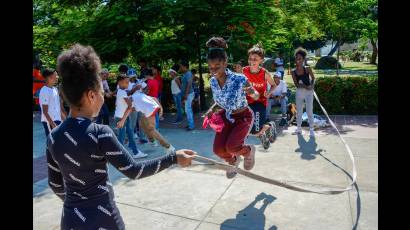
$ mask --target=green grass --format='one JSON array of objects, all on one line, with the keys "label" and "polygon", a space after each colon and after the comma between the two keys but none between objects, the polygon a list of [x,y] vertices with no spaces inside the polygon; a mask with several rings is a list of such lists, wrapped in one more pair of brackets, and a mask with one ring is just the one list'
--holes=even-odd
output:
[{"label": "green grass", "polygon": [[[344,69],[355,71],[377,71],[377,66],[366,63],[360,62],[344,62],[346,63],[342,63]],[[291,75],[290,73],[289,75],[287,70],[285,70],[285,74],[284,79],[288,87],[292,92],[291,97],[290,97],[288,102],[291,103],[295,103],[295,96],[296,88],[293,82],[293,80]],[[321,77],[334,77],[337,75],[335,74],[326,74],[319,70],[316,70],[313,68],[314,73],[316,77],[320,78]],[[203,75],[205,86],[205,90],[209,92],[210,92],[209,85],[208,73],[203,73]],[[366,76],[368,75],[350,74],[339,74],[339,76]],[[210,93],[206,95],[206,96],[208,103],[213,100],[212,99],[212,94]],[[272,113],[278,112],[272,108],[272,109]],[[372,74],[368,76],[372,76],[375,74]]]},{"label": "green grass", "polygon": [[378,66],[376,65],[371,64],[363,62],[346,62],[344,63],[342,62],[343,69],[352,70],[369,71],[374,71],[378,70]]}]

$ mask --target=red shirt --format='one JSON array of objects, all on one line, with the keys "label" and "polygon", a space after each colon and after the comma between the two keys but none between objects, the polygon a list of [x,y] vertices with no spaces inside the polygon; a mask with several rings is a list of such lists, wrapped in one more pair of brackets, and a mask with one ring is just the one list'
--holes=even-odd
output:
[{"label": "red shirt", "polygon": [[259,72],[255,73],[251,73],[250,68],[250,66],[247,66],[243,68],[243,73],[247,78],[250,83],[260,95],[258,99],[256,101],[251,97],[247,95],[246,97],[249,105],[256,102],[260,102],[267,106],[267,100],[264,94],[267,89],[267,82],[265,78],[265,74],[266,70],[262,67]]},{"label": "red shirt", "polygon": [[[36,95],[36,92],[40,90],[45,84],[46,83],[37,82],[33,82],[33,97],[35,93]],[[33,79],[45,81],[44,77],[41,75],[40,70],[34,69],[33,70]],[[36,104],[39,104],[39,100],[37,97],[35,100]]]},{"label": "red shirt", "polygon": [[159,84],[157,80],[153,79],[147,79],[146,83],[147,83],[148,90],[147,95],[157,98],[158,98],[159,88]]},{"label": "red shirt", "polygon": [[154,80],[155,78],[158,82],[159,87],[158,88],[159,93],[162,93],[163,85],[163,80],[159,72],[155,77],[154,75]]}]

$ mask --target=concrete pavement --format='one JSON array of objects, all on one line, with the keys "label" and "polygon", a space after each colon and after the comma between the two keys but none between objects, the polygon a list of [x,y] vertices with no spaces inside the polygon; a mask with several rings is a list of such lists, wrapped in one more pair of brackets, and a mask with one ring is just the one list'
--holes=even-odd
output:
[{"label": "concrete pavement", "polygon": [[[332,116],[355,155],[358,173],[358,182],[355,190],[337,195],[321,195],[296,192],[256,181],[240,176],[230,180],[225,178],[225,172],[208,168],[202,165],[195,165],[184,169],[176,167],[170,168],[156,175],[136,181],[130,180],[121,175],[117,170],[110,166],[110,178],[114,186],[116,201],[128,229],[198,229],[202,230],[215,229],[316,229],[377,229],[378,217],[378,157],[377,116]],[[306,135],[302,137],[289,134],[295,127],[290,127],[281,131],[277,140],[268,150],[264,150],[256,138],[250,137],[247,142],[257,144],[256,163],[253,172],[268,177],[290,181],[314,188],[325,186],[342,187],[350,183],[344,170],[351,174],[351,163],[340,140],[330,128],[317,131],[315,142]],[[38,119],[33,118],[33,142],[34,146],[33,159],[33,219],[34,229],[59,229],[62,203],[47,186],[47,176],[44,155],[44,133]],[[189,132],[165,122],[161,124],[161,133],[177,148],[190,148],[207,157],[217,159],[212,152],[212,144],[214,133],[210,130],[199,129],[200,118],[197,117],[197,129]],[[161,147],[153,147],[146,144],[140,148],[151,157],[159,156],[163,152]]]}]

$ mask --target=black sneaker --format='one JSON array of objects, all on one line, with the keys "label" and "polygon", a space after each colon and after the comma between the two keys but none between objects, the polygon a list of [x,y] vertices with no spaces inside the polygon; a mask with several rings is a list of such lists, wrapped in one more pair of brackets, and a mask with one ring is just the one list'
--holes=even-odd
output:
[{"label": "black sneaker", "polygon": [[195,129],[193,128],[186,127],[186,131],[191,131]]},{"label": "black sneaker", "polygon": [[274,143],[276,139],[277,135],[276,125],[275,122],[272,121],[268,123],[270,127],[265,133],[270,143]]},{"label": "black sneaker", "polygon": [[270,142],[268,138],[265,133],[263,135],[262,133],[259,137],[260,140],[264,149],[267,150],[270,146]]}]

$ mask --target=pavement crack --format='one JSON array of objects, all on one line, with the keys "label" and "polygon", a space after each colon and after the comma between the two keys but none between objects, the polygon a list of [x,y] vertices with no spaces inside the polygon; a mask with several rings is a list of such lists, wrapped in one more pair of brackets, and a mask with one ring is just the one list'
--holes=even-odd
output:
[{"label": "pavement crack", "polygon": [[214,203],[207,213],[205,214],[204,218],[201,219],[199,224],[194,228],[194,230],[199,229],[197,228],[201,225],[211,212],[218,202],[224,195],[226,193],[233,183],[237,178],[236,176],[232,181],[227,187],[224,191],[218,198]]}]

